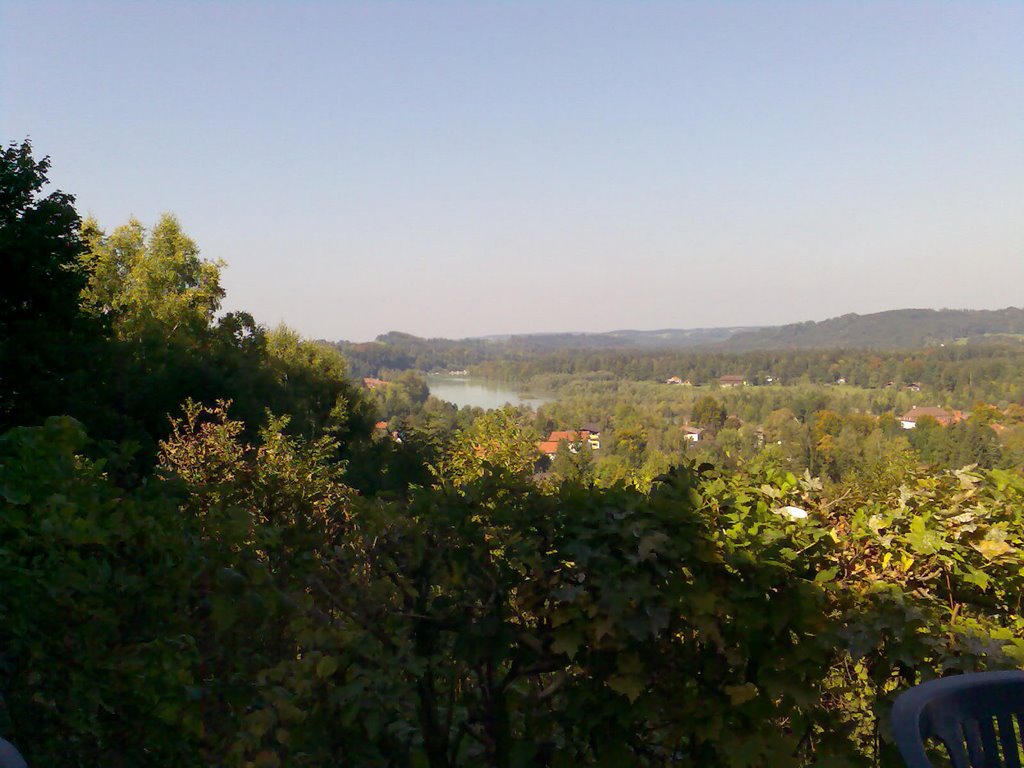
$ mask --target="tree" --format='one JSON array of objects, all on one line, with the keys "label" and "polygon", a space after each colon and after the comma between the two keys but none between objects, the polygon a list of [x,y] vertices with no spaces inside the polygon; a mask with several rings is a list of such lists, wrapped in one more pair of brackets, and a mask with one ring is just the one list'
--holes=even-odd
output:
[{"label": "tree", "polygon": [[591,450],[586,442],[580,443],[575,451],[571,449],[569,443],[564,441],[560,441],[551,465],[551,472],[563,481],[588,485],[594,481],[594,463]]},{"label": "tree", "polygon": [[693,422],[705,429],[715,432],[724,425],[727,415],[725,407],[721,404],[711,395],[704,395],[694,405],[691,418]]},{"label": "tree", "polygon": [[987,426],[993,423],[999,422],[1003,415],[998,408],[990,404],[979,401],[974,403],[970,418],[970,422],[981,426]]},{"label": "tree", "polygon": [[115,326],[121,338],[136,340],[151,334],[196,340],[209,330],[225,293],[220,284],[222,262],[201,259],[196,243],[184,233],[178,220],[172,214],[164,213],[149,234],[138,220],[134,218],[107,237],[92,218],[84,223],[83,233],[89,245],[86,260],[92,272],[85,294],[86,301],[95,313],[115,317]]},{"label": "tree", "polygon": [[29,140],[0,151],[0,271],[4,275],[0,283],[0,429],[17,424],[33,424],[54,413],[73,413],[81,418],[87,414],[88,392],[99,384],[91,374],[105,338],[102,324],[88,317],[80,310],[79,297],[88,280],[88,268],[78,260],[85,248],[79,235],[80,220],[71,195],[58,191],[42,196],[50,164],[48,157],[35,162]]},{"label": "tree", "polygon": [[515,408],[508,406],[501,409],[487,412],[475,421],[470,428],[457,431],[451,450],[442,462],[441,475],[458,483],[464,483],[487,474],[488,468],[500,471],[514,477],[524,477],[530,474],[538,457],[537,442],[539,436]]}]

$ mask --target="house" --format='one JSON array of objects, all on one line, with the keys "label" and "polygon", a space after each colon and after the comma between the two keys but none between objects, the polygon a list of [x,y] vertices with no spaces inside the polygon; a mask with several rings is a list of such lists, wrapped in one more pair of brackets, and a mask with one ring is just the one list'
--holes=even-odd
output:
[{"label": "house", "polygon": [[905,429],[915,429],[918,421],[923,417],[930,417],[942,426],[947,426],[962,421],[965,417],[962,411],[944,409],[940,407],[922,407],[914,406],[900,417],[901,426]]},{"label": "house", "polygon": [[366,377],[362,380],[364,387],[371,390],[383,388],[388,386],[389,382],[381,379]]},{"label": "house", "polygon": [[379,421],[375,423],[375,430],[381,430],[386,431],[388,427],[388,421]]},{"label": "house", "polygon": [[548,441],[552,441],[556,442],[564,440],[570,443],[573,443],[579,441],[579,434],[574,430],[568,430],[564,431],[551,431],[548,437]]},{"label": "house", "polygon": [[538,443],[538,448],[539,452],[551,458],[553,458],[557,452],[558,446],[560,441],[542,441]]},{"label": "house", "polygon": [[677,376],[673,376],[666,380],[666,384],[675,385],[683,385],[683,380]]},{"label": "house", "polygon": [[553,431],[548,435],[547,439],[538,443],[538,450],[542,453],[553,458],[557,451],[559,445],[564,442],[572,453],[578,453],[581,446],[581,437],[578,432],[571,430]]},{"label": "house", "polygon": [[551,431],[546,439],[538,443],[538,451],[553,458],[560,443],[565,442],[571,452],[576,453],[586,444],[591,450],[600,450],[600,431],[593,425],[588,425],[589,428],[581,428],[577,430],[561,430]]},{"label": "house", "polygon": [[598,450],[601,448],[600,439],[601,430],[599,425],[592,423],[581,424],[580,430],[581,434],[592,450]]},{"label": "house", "polygon": [[719,385],[723,387],[739,387],[747,384],[745,377],[741,375],[722,375],[718,381]]},{"label": "house", "polygon": [[683,425],[681,428],[684,434],[684,439],[691,442],[699,442],[701,438],[701,434],[703,433],[703,429],[688,425]]}]

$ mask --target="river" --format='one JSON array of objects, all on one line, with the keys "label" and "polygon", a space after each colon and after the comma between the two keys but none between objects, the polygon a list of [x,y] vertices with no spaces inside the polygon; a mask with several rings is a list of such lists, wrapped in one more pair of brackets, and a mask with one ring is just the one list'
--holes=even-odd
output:
[{"label": "river", "polygon": [[528,406],[534,408],[544,403],[549,402],[551,398],[523,394],[505,385],[498,384],[481,379],[440,374],[431,374],[426,377],[431,395],[459,406],[474,406],[489,410],[499,408],[507,404]]}]

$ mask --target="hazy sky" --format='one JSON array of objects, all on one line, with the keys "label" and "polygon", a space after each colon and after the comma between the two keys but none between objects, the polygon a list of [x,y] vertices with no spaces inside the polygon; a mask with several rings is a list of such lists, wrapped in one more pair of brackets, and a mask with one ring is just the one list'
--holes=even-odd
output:
[{"label": "hazy sky", "polygon": [[267,325],[284,321],[311,337],[364,340],[389,330],[450,337],[510,332],[771,324],[904,307],[996,308],[1024,302],[1024,3],[762,2],[50,2],[0,2],[0,138],[5,143],[30,136],[39,155],[51,155],[53,181],[110,230],[134,215],[150,225],[162,211],[174,211],[207,257],[226,260],[227,308],[245,308]]}]

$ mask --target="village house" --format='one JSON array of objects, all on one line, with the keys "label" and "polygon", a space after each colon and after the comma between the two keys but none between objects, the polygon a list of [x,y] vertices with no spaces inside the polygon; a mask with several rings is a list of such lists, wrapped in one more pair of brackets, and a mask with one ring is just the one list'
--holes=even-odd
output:
[{"label": "village house", "polygon": [[560,444],[565,443],[571,453],[578,453],[581,446],[581,439],[579,434],[575,431],[551,431],[546,440],[544,440],[538,443],[538,450],[549,457],[553,458],[557,451]]},{"label": "village house", "polygon": [[372,390],[387,387],[390,383],[381,379],[366,377],[364,377],[362,381],[365,387]]},{"label": "village house", "polygon": [[949,410],[939,407],[922,407],[914,406],[900,417],[901,426],[905,429],[914,429],[921,418],[930,417],[942,426],[946,426],[957,423],[965,418],[964,412],[957,410]]},{"label": "village house", "polygon": [[577,430],[571,430],[551,431],[546,439],[538,443],[538,451],[550,457],[554,457],[560,443],[565,442],[572,453],[577,453],[585,445],[592,450],[600,450],[600,430],[594,425],[588,425]]},{"label": "village house", "polygon": [[601,431],[599,425],[592,423],[588,423],[581,426],[580,430],[582,437],[589,445],[592,450],[598,450],[601,448],[600,437]]},{"label": "village house", "polygon": [[553,458],[557,452],[558,446],[560,441],[540,441],[537,446],[539,452],[551,458]]},{"label": "village house", "polygon": [[677,376],[673,376],[666,380],[666,383],[671,385],[692,386],[691,380],[687,379],[685,380]]},{"label": "village house", "polygon": [[691,442],[699,442],[704,431],[700,428],[689,425],[683,425],[681,428],[684,434],[684,439]]},{"label": "village house", "polygon": [[747,384],[745,377],[741,375],[722,375],[718,381],[719,385],[723,387],[739,387]]}]

